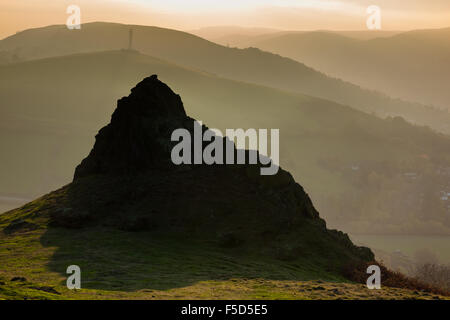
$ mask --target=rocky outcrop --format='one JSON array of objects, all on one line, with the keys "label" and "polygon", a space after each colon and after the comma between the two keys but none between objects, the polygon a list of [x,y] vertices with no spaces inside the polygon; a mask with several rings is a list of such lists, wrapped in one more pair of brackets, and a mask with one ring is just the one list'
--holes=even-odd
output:
[{"label": "rocky outcrop", "polygon": [[[260,165],[174,165],[171,160],[171,151],[174,144],[171,140],[171,134],[175,129],[184,128],[193,133],[193,120],[187,116],[180,97],[154,75],[145,79],[132,89],[130,95],[119,100],[110,123],[99,131],[93,149],[76,169],[73,183],[63,190],[64,200],[59,202],[60,208],[51,213],[51,225],[68,228],[79,228],[94,224],[113,226],[129,231],[163,232],[182,236],[207,238],[216,241],[225,247],[233,247],[245,245],[258,245],[262,251],[269,251],[282,259],[294,259],[313,250],[324,250],[323,256],[344,261],[350,259],[369,261],[373,259],[373,255],[369,249],[354,246],[346,234],[328,229],[303,188],[285,171],[280,168],[277,174],[272,176],[263,176],[259,174]],[[224,144],[230,142],[223,139]]]},{"label": "rocky outcrop", "polygon": [[117,173],[129,173],[163,165],[169,165],[171,145],[170,139],[172,131],[177,128],[185,127],[191,120],[186,114],[180,96],[176,94],[165,84],[158,80],[156,74],[145,79],[132,89],[130,95],[119,100],[118,105],[112,116],[110,124],[101,129],[97,135],[94,147],[89,155],[75,170],[75,179],[94,174]]}]

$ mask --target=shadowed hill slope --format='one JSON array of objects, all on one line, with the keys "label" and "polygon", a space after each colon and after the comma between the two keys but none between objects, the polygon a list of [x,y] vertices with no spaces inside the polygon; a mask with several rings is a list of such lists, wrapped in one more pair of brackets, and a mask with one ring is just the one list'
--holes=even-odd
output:
[{"label": "shadowed hill slope", "polygon": [[[148,74],[158,73],[162,79],[183,96],[186,109],[192,116],[222,130],[229,128],[279,128],[281,133],[280,144],[280,161],[312,195],[315,203],[331,225],[346,230],[420,232],[445,232],[444,221],[445,215],[438,212],[431,217],[429,206],[414,202],[400,204],[391,200],[409,193],[418,199],[423,190],[440,188],[440,177],[435,177],[435,172],[449,162],[449,139],[426,129],[409,125],[400,119],[383,120],[325,100],[225,79],[180,67],[155,58],[128,51],[92,53],[27,62],[0,68],[0,97],[2,101],[0,128],[1,158],[1,193],[25,193],[23,197],[36,197],[69,182],[72,177],[74,167],[79,163],[90,147],[97,128],[106,124],[116,97],[125,95],[130,87]],[[415,172],[422,177],[412,182],[402,175],[406,172]],[[430,201],[440,199],[430,193]],[[380,220],[380,210],[385,218]],[[361,225],[361,220],[370,222]],[[352,170],[356,165],[360,170]]]},{"label": "shadowed hill slope", "polygon": [[279,37],[283,35],[297,35],[315,32],[325,32],[361,40],[366,40],[383,37],[389,37],[401,33],[400,31],[391,31],[379,30],[375,31],[371,30],[344,31],[322,30],[312,31],[284,30],[284,31],[269,29],[261,29],[234,27],[207,27],[187,31],[190,33],[213,42],[226,46],[242,48],[246,48],[253,44],[261,41]]},{"label": "shadowed hill slope", "polygon": [[129,30],[133,28],[133,48],[145,54],[191,68],[211,73],[231,79],[248,82],[315,96],[351,106],[357,109],[382,115],[400,115],[413,122],[432,126],[439,130],[444,130],[450,115],[432,113],[428,116],[423,115],[423,106],[413,103],[390,99],[383,94],[361,88],[338,79],[331,78],[299,62],[254,48],[242,49],[228,48],[187,33],[163,28],[98,22],[83,25],[81,30],[69,30],[63,25],[26,30],[0,41],[0,49],[16,52],[18,56],[24,60],[59,56],[76,53],[110,50],[119,50],[128,47]]}]

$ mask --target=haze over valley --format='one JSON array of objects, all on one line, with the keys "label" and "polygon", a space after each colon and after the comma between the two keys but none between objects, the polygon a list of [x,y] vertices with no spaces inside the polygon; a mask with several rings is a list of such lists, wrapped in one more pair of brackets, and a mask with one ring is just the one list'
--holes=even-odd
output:
[{"label": "haze over valley", "polygon": [[[433,1],[428,5],[413,0],[401,15],[398,5],[383,0],[383,29],[367,30],[365,23],[366,2],[317,0],[281,3],[246,0],[239,4],[219,1],[215,9],[210,3],[195,0],[189,9],[180,1],[176,10],[167,3],[154,4],[153,23],[144,23],[149,3],[115,1],[105,14],[96,0],[85,4],[81,28],[70,29],[53,15],[61,5],[42,0],[42,22],[2,22],[8,32],[0,42],[0,242],[9,243],[0,250],[0,264],[8,266],[0,272],[0,300],[7,291],[24,298],[55,298],[52,291],[27,293],[10,280],[23,267],[31,291],[39,282],[63,292],[64,299],[72,294],[60,285],[63,281],[62,266],[74,258],[90,266],[86,294],[93,299],[99,292],[111,298],[124,297],[147,298],[149,287],[158,298],[211,298],[201,287],[204,283],[216,289],[216,281],[224,281],[219,297],[246,299],[277,298],[275,291],[286,281],[325,281],[325,294],[280,291],[280,297],[302,298],[358,297],[368,264],[381,262],[392,291],[378,292],[376,298],[423,298],[425,291],[444,297],[450,289],[450,83],[450,29],[447,24],[447,2]],[[191,132],[194,119],[206,125],[203,129],[279,129],[280,172],[269,178],[253,174],[259,165],[214,166],[175,165],[169,161],[170,133],[179,127]],[[247,279],[264,282],[270,290],[260,295],[241,282]],[[36,252],[35,268],[46,271],[33,277],[33,270],[19,264],[29,258],[29,250]],[[0,7],[11,13],[19,9],[9,0]],[[352,282],[344,293],[330,293],[346,281]],[[81,256],[71,244],[91,253]],[[15,259],[8,259],[9,247],[14,247]],[[305,18],[303,22],[291,18],[294,12]],[[106,274],[127,269],[112,279]],[[320,13],[329,18],[314,23]],[[98,252],[106,252],[106,260],[98,259]],[[151,265],[155,273],[143,272]],[[76,299],[85,293],[73,292]],[[117,261],[105,267],[105,261]]]}]

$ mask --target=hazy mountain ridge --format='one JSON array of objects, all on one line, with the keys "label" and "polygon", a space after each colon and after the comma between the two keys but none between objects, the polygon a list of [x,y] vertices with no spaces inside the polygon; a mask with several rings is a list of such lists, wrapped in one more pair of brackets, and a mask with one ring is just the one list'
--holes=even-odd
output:
[{"label": "hazy mountain ridge", "polygon": [[227,26],[221,27],[208,27],[186,31],[211,41],[225,46],[229,46],[241,48],[245,48],[249,46],[249,44],[256,43],[257,41],[266,40],[284,35],[303,34],[313,32],[319,32],[332,33],[338,35],[344,36],[349,38],[365,40],[376,38],[392,36],[403,32],[400,31],[368,30],[344,31],[322,30],[307,31],[287,30],[268,29],[260,28]]},{"label": "hazy mountain ridge", "polygon": [[64,26],[54,26],[29,30],[17,34],[0,41],[0,49],[16,50],[20,59],[31,59],[65,55],[73,53],[108,50],[115,50],[128,47],[129,30],[133,28],[133,48],[143,53],[188,67],[236,80],[248,82],[315,96],[351,106],[369,113],[373,112],[383,117],[390,115],[400,115],[415,123],[425,124],[444,132],[449,132],[450,113],[427,109],[419,104],[391,99],[385,95],[367,90],[338,79],[330,78],[299,62],[253,48],[241,49],[225,47],[184,32],[154,27],[124,25],[109,23],[90,23],[82,26],[82,30],[69,30]]},{"label": "hazy mountain ridge", "polygon": [[359,85],[386,93],[392,96],[442,108],[449,109],[450,96],[448,88],[450,69],[450,28],[443,29],[410,31],[387,37],[380,37],[373,39],[352,39],[330,32],[313,32],[297,34],[285,34],[264,39],[249,40],[246,46],[252,46],[295,59],[332,76],[338,77]]}]

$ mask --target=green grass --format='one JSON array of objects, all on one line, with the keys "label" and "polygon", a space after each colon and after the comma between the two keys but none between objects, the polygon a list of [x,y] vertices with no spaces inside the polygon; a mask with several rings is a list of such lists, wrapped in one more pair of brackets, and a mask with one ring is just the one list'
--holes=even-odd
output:
[{"label": "green grass", "polygon": [[[35,219],[39,230],[18,232],[8,235],[0,232],[0,298],[7,299],[356,299],[392,299],[431,298],[435,296],[400,289],[384,288],[378,291],[370,291],[362,285],[350,283],[343,278],[311,264],[308,260],[297,259],[293,263],[261,257],[255,249],[228,249],[217,247],[214,243],[197,240],[186,241],[149,233],[134,233],[99,227],[76,230],[69,230],[58,228],[46,228],[44,219]],[[79,265],[82,273],[82,289],[71,291],[66,288],[66,267],[73,264]],[[18,213],[2,215],[0,219],[0,228],[4,228],[13,217],[17,218]],[[40,204],[38,200],[22,210],[31,216]],[[24,277],[26,281],[10,281],[15,277]]]}]

